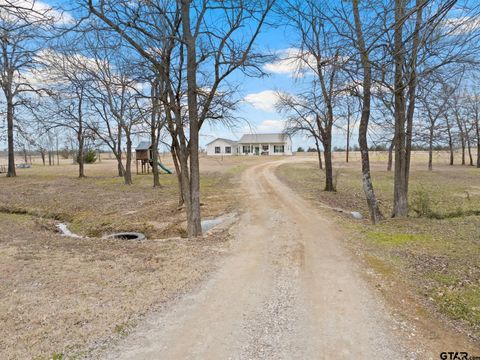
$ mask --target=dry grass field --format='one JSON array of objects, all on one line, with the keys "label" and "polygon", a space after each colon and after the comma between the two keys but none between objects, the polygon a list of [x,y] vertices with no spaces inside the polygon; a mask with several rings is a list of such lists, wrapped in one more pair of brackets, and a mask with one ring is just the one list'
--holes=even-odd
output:
[{"label": "dry grass field", "polygon": [[[18,169],[17,178],[0,177],[0,323],[0,359],[25,359],[74,358],[111,340],[123,336],[146,313],[160,307],[167,301],[194,286],[215,268],[216,259],[228,249],[229,234],[225,231],[215,231],[198,241],[185,240],[185,215],[177,207],[178,192],[175,175],[161,175],[162,188],[152,188],[152,175],[134,175],[134,185],[124,186],[122,179],[115,176],[116,163],[110,159],[86,167],[87,179],[77,179],[77,167],[64,160],[60,166],[41,166],[38,158],[31,169]],[[259,161],[254,159],[213,159],[203,158],[202,163],[202,209],[204,218],[210,218],[236,210],[236,188],[237,174],[250,162]],[[140,231],[147,235],[148,241],[102,240],[100,236],[118,231]],[[91,238],[77,239],[64,237],[56,231],[55,224],[61,221],[69,223],[72,231]]]},{"label": "dry grass field", "polygon": [[[177,206],[178,190],[175,175],[161,175],[161,188],[152,188],[152,175],[134,175],[132,186],[126,186],[116,175],[116,162],[104,158],[102,162],[86,166],[87,179],[77,179],[77,166],[64,159],[59,166],[41,166],[38,158],[31,169],[18,169],[18,178],[0,177],[0,319],[0,359],[49,359],[80,358],[124,336],[146,315],[200,284],[229,250],[229,230],[212,231],[201,240],[191,241],[185,239],[185,215]],[[433,172],[426,171],[426,154],[416,154],[412,169],[411,198],[412,205],[427,210],[422,217],[413,210],[410,219],[388,219],[374,227],[367,220],[357,221],[328,210],[350,236],[349,243],[369,268],[379,275],[379,287],[386,297],[393,298],[404,287],[412,290],[419,300],[475,338],[480,335],[480,170],[465,166],[448,167],[442,154],[438,154]],[[298,155],[277,170],[279,177],[306,198],[319,206],[326,205],[367,214],[360,179],[358,154],[353,153],[349,164],[344,163],[342,152],[335,155],[337,192],[333,194],[322,192],[323,174],[317,170],[314,154]],[[201,161],[202,214],[205,219],[238,211],[238,198],[243,195],[239,186],[240,174],[249,166],[273,159],[265,157],[239,157],[211,158],[203,157]],[[393,187],[392,174],[385,171],[386,154],[376,153],[372,155],[374,180],[383,211],[388,215]],[[118,231],[139,231],[147,234],[147,241],[103,240],[102,236]],[[78,239],[64,237],[55,230],[58,222],[67,222],[72,231],[88,238]],[[171,161],[165,160],[166,165],[173,168]],[[423,310],[418,306],[415,316]]]},{"label": "dry grass field", "polygon": [[[314,162],[299,162],[283,165],[276,171],[279,177],[306,198],[319,206],[328,206],[362,213],[365,220],[355,220],[344,214],[337,216],[337,221],[350,233],[350,244],[368,266],[384,279],[377,286],[393,301],[400,299],[398,293],[404,294],[404,289],[413,290],[414,301],[403,306],[410,306],[418,301],[478,341],[480,337],[480,169],[461,165],[448,166],[446,154],[437,153],[433,171],[426,171],[426,153],[417,153],[413,159],[410,188],[411,215],[408,219],[389,219],[393,196],[393,173],[386,171],[385,154],[372,154],[372,174],[375,188],[386,220],[375,226],[370,224],[362,187],[358,154],[353,155],[353,161],[346,164],[341,153],[336,153],[335,158],[337,193],[327,193],[323,191],[324,177]],[[413,305],[412,317],[421,317],[425,307]]]}]

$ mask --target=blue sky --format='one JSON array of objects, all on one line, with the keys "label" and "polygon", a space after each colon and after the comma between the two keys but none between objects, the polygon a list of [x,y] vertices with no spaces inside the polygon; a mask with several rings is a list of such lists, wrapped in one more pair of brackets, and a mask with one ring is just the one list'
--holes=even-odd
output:
[{"label": "blue sky", "polygon": [[[284,116],[276,111],[274,106],[276,101],[275,92],[297,93],[302,86],[301,81],[294,76],[294,66],[283,61],[278,61],[264,65],[264,70],[269,74],[262,78],[247,77],[240,72],[233,73],[227,81],[239,85],[238,99],[242,99],[234,115],[238,120],[235,127],[231,128],[218,124],[212,124],[206,123],[200,131],[200,145],[203,146],[218,137],[222,137],[237,140],[245,133],[277,133],[282,131],[284,127]],[[281,54],[296,47],[293,29],[282,26],[277,27],[264,27],[256,42],[257,51],[268,53],[273,52]],[[300,136],[296,136],[292,139],[294,150],[299,146],[306,148],[314,145],[313,140]],[[334,130],[333,146],[345,146],[345,133],[341,130]],[[63,6],[67,8],[73,4],[69,1],[59,0],[44,0],[43,4],[48,4],[52,6]],[[355,144],[356,134],[352,135],[352,144]],[[135,141],[140,141],[142,137],[137,137]],[[43,3],[37,1],[37,5]]]},{"label": "blue sky", "polygon": [[[239,98],[243,99],[236,112],[239,120],[238,126],[233,129],[218,125],[205,124],[201,131],[201,146],[218,137],[222,137],[237,140],[245,133],[251,132],[262,133],[274,133],[283,131],[284,116],[276,111],[274,107],[275,101],[275,92],[280,91],[290,93],[298,92],[299,82],[293,75],[292,68],[280,60],[279,62],[267,63],[264,68],[268,75],[262,78],[247,77],[237,73],[232,76],[234,82],[241,84]],[[284,27],[270,28],[264,28],[256,43],[257,49],[267,52],[273,52],[281,54],[287,50],[296,47],[292,32]],[[294,150],[299,146],[306,147],[315,145],[313,141],[300,136],[292,138]],[[339,138],[334,145],[340,145],[344,142]]]},{"label": "blue sky", "polygon": [[[293,76],[293,67],[280,61],[264,65],[269,75],[263,78],[253,78],[244,76],[239,72],[232,74],[228,81],[240,85],[237,99],[242,99],[234,115],[238,120],[235,128],[229,128],[218,124],[214,125],[206,123],[201,131],[201,147],[218,136],[238,140],[242,134],[249,132],[263,133],[270,132],[282,132],[284,117],[276,111],[274,107],[276,91],[291,93],[298,93],[302,86],[300,81]],[[295,48],[295,39],[292,29],[282,27],[265,27],[256,42],[257,50],[268,52],[276,52],[281,54],[289,49]],[[333,146],[345,146],[345,134],[343,130],[334,129],[333,140]],[[313,146],[312,140],[298,136],[293,139],[294,150],[299,146],[305,147]],[[44,0],[44,4],[72,6],[71,1],[61,0]],[[356,135],[355,131],[352,135],[352,147],[356,144]],[[461,17],[456,10],[452,10],[452,15]],[[469,1],[470,5],[476,1]]]}]

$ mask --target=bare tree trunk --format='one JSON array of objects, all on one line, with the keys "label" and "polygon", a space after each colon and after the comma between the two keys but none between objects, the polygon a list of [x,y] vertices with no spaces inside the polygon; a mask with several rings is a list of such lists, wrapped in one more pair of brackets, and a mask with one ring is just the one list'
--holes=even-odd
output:
[{"label": "bare tree trunk", "polygon": [[369,58],[369,54],[365,44],[358,6],[358,0],[352,1],[356,35],[361,57],[361,61],[364,72],[363,83],[363,95],[362,112],[359,127],[359,132],[358,139],[361,153],[362,167],[362,177],[363,187],[367,202],[371,221],[374,224],[383,219],[376,197],[371,179],[370,171],[369,154],[367,138],[368,126],[370,115],[371,93],[371,66]]},{"label": "bare tree trunk", "polygon": [[469,166],[473,166],[474,165],[473,161],[473,157],[471,149],[471,144],[470,139],[471,138],[467,137],[467,147],[469,158]]},{"label": "bare tree trunk", "polygon": [[448,117],[448,116],[445,117],[447,128],[448,140],[449,152],[450,154],[449,165],[454,165],[454,157],[453,138],[452,136],[450,123]]},{"label": "bare tree trunk", "polygon": [[152,163],[153,183],[153,187],[159,187],[161,186],[160,181],[159,171],[158,160],[158,143],[156,139],[155,131],[153,129],[151,135],[152,139]]},{"label": "bare tree trunk", "polygon": [[[425,0],[416,0],[416,13],[415,29],[412,36],[412,47],[408,67],[408,79],[406,84],[404,84],[404,76],[405,45],[403,41],[403,32],[406,0],[395,0],[394,54],[393,52],[395,68],[394,82],[395,136],[395,164],[394,187],[394,201],[392,217],[408,216],[408,198],[409,178],[413,129],[413,120],[415,107],[417,80],[417,63],[418,51],[420,44],[420,33],[422,22],[423,7]],[[408,109],[406,109],[405,88],[408,88]]]},{"label": "bare tree trunk", "polygon": [[120,123],[118,124],[117,137],[117,152],[118,156],[116,156],[117,160],[117,164],[118,176],[123,178],[124,174],[124,172],[123,174],[124,168],[122,162],[122,136],[123,130]]},{"label": "bare tree trunk", "polygon": [[151,126],[150,130],[152,149],[152,163],[153,183],[153,187],[160,187],[159,167],[157,162],[158,160],[158,145],[157,128],[159,125],[157,121],[158,101],[158,93],[157,95],[158,85],[156,81],[152,83],[151,96],[152,107],[151,122]]},{"label": "bare tree trunk", "polygon": [[333,182],[333,171],[332,158],[331,143],[331,139],[326,139],[323,143],[324,147],[325,169],[325,186],[324,190],[327,191],[334,192],[335,190]]},{"label": "bare tree trunk", "polygon": [[174,163],[175,170],[177,177],[177,181],[179,188],[179,198],[178,205],[181,206],[184,204],[184,193],[182,187],[181,169],[180,168],[178,159],[176,151],[174,145],[172,144],[170,148],[172,159]]},{"label": "bare tree trunk", "polygon": [[132,183],[131,167],[132,155],[132,146],[131,135],[129,131],[125,131],[126,139],[126,163],[124,171],[124,181],[125,185],[131,185]]},{"label": "bare tree trunk", "polygon": [[85,178],[84,163],[84,142],[85,140],[83,124],[83,96],[84,92],[83,87],[78,94],[77,92],[79,102],[78,103],[78,122],[77,137],[79,148],[78,154],[79,174],[79,178]]},{"label": "bare tree trunk", "polygon": [[429,151],[428,166],[428,170],[431,171],[432,171],[433,167],[432,160],[433,162],[433,134],[434,136],[433,129],[433,125],[431,125],[429,131]]},{"label": "bare tree trunk", "polygon": [[478,118],[478,117],[474,120],[476,120],[476,126],[475,124],[476,131],[477,149],[477,168],[480,168],[480,122]]},{"label": "bare tree trunk", "polygon": [[181,0],[181,11],[183,35],[187,50],[187,95],[189,122],[190,175],[190,194],[191,200],[189,204],[187,202],[187,211],[191,214],[187,217],[188,227],[188,233],[189,237],[202,236],[200,206],[200,187],[199,164],[199,131],[196,75],[197,69],[196,42],[191,32],[190,23],[190,0]]},{"label": "bare tree trunk", "polygon": [[46,164],[45,155],[45,151],[42,149],[40,149],[40,153],[43,165],[44,167]]},{"label": "bare tree trunk", "polygon": [[315,143],[317,151],[319,165],[319,169],[322,170],[323,170],[323,165],[322,160],[321,151],[318,140],[315,136]]},{"label": "bare tree trunk", "polygon": [[28,162],[28,156],[26,147],[23,148],[24,160],[25,164],[29,163]]},{"label": "bare tree trunk", "polygon": [[15,161],[14,144],[14,134],[13,130],[14,126],[13,121],[14,123],[14,110],[13,99],[7,96],[7,131],[8,153],[8,164],[7,177],[16,177]]},{"label": "bare tree trunk", "polygon": [[78,153],[78,159],[77,159],[79,167],[79,178],[83,178],[85,177],[84,164],[84,144],[83,131],[80,125],[79,131],[77,135],[79,148]]},{"label": "bare tree trunk", "polygon": [[347,129],[346,146],[346,163],[350,162],[349,161],[349,157],[350,143],[350,113],[349,116],[347,118]]},{"label": "bare tree trunk", "polygon": [[462,123],[461,122],[460,117],[457,113],[456,115],[456,119],[458,128],[459,128],[460,134],[461,147],[462,151],[461,165],[465,165],[466,163],[465,159],[466,151],[466,147],[465,134]]},{"label": "bare tree trunk", "polygon": [[403,27],[402,23],[404,15],[404,0],[395,0],[395,22],[396,24],[394,32],[394,61],[395,65],[394,86],[395,120],[395,163],[394,186],[394,194],[393,217],[403,216],[407,216],[408,210],[408,206],[406,178],[406,173],[407,161],[405,145],[406,134],[405,129],[406,120],[403,75],[404,53],[405,49],[403,43]]},{"label": "bare tree trunk", "polygon": [[417,12],[414,33],[413,31],[412,50],[410,64],[410,70],[408,84],[408,105],[406,117],[405,158],[405,197],[407,200],[407,207],[406,211],[408,214],[408,201],[409,179],[412,147],[413,129],[413,122],[415,109],[417,82],[417,60],[420,43],[420,35],[423,19],[423,8],[426,0],[416,0],[416,10]]},{"label": "bare tree trunk", "polygon": [[191,215],[192,217],[191,204],[191,186],[190,188],[191,181],[189,175],[188,159],[185,151],[180,151],[176,154],[180,155],[178,157],[180,168],[179,177],[180,175],[180,186],[185,207],[187,219],[187,232],[189,231],[188,224],[192,222]]},{"label": "bare tree trunk", "polygon": [[124,169],[125,171],[122,161],[122,154],[121,150],[116,154],[114,154],[117,161],[117,173],[119,177],[123,177],[124,175]]},{"label": "bare tree trunk", "polygon": [[387,171],[391,171],[392,170],[393,160],[393,153],[395,141],[394,139],[394,137],[390,143],[388,151],[388,158]]},{"label": "bare tree trunk", "polygon": [[467,129],[467,125],[468,124],[464,123],[465,134],[466,140],[467,149],[469,158],[469,166],[473,166],[473,158],[471,148],[471,141],[469,132]]}]

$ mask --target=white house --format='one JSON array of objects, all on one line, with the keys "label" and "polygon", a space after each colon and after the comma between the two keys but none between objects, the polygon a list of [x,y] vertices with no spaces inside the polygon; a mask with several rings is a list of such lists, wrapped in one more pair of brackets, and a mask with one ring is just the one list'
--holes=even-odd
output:
[{"label": "white house", "polygon": [[238,149],[237,142],[227,139],[221,138],[217,138],[211,142],[206,145],[207,149],[207,155],[217,156],[222,155],[230,155],[237,154]]},{"label": "white house", "polygon": [[288,155],[292,155],[292,144],[291,139],[288,135],[275,133],[276,134],[246,134],[242,136],[238,142],[221,138],[216,139],[208,144],[207,145],[207,155]]}]

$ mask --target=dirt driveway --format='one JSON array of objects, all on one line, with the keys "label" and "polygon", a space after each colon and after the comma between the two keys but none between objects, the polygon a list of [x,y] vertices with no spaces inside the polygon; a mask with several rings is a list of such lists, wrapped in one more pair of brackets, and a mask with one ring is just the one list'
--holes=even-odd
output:
[{"label": "dirt driveway", "polygon": [[221,267],[198,292],[193,293],[174,304],[167,311],[153,316],[107,355],[108,359],[417,359],[438,358],[441,350],[430,352],[424,338],[420,341],[408,339],[414,330],[390,314],[375,289],[364,278],[362,270],[342,244],[342,235],[326,217],[295,194],[275,177],[273,169],[288,159],[252,166],[242,174],[242,184],[245,192],[242,216],[238,225],[238,237]]}]

